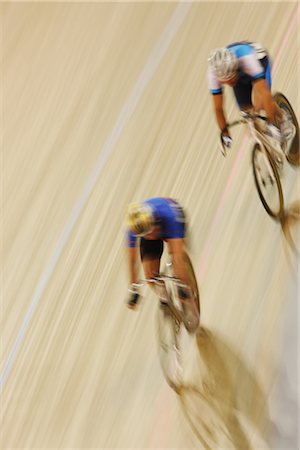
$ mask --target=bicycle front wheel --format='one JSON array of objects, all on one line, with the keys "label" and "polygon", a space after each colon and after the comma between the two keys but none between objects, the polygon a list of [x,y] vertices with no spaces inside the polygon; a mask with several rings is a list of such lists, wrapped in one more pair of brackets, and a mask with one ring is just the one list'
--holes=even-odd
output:
[{"label": "bicycle front wheel", "polygon": [[266,149],[262,150],[260,146],[256,144],[253,149],[252,158],[253,173],[254,175],[255,183],[259,196],[266,211],[271,217],[279,219],[284,215],[284,198],[280,179],[277,168],[272,156]]},{"label": "bicycle front wheel", "polygon": [[179,341],[179,336],[181,327],[181,323],[176,320],[169,309],[168,305],[163,306],[159,306],[157,319],[158,345],[159,358],[161,367],[166,380],[170,387],[178,393],[182,384],[182,368],[181,355]]},{"label": "bicycle front wheel", "polygon": [[300,156],[299,125],[295,114],[291,105],[287,99],[283,94],[278,92],[273,96],[274,100],[281,109],[284,110],[287,116],[294,125],[296,130],[295,135],[291,141],[291,142],[287,143],[287,147],[285,150],[287,160],[293,165],[298,166],[300,165]]}]

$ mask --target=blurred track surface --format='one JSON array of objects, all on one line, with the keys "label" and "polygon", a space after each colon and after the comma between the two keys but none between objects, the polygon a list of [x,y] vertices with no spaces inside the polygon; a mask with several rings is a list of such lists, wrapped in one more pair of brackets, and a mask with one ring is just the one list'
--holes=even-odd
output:
[{"label": "blurred track surface", "polygon": [[[266,216],[255,189],[250,165],[251,143],[243,129],[233,131],[234,147],[226,160],[218,151],[218,137],[206,81],[206,57],[212,48],[245,39],[262,42],[274,59],[273,90],[283,91],[299,116],[299,8],[296,2],[160,3],[1,3],[2,53],[2,199],[3,204],[1,334],[1,448],[191,448],[218,449],[297,448],[299,245],[299,171],[286,166],[283,184],[289,211],[283,227]],[[176,197],[185,206],[189,219],[191,252],[201,290],[203,328],[187,357],[186,385],[180,398],[166,385],[159,366],[156,349],[154,297],[148,292],[138,314],[127,310],[124,305],[127,287],[126,255],[124,245],[124,213],[127,202],[152,196]],[[230,91],[226,96],[228,116],[233,119],[239,116]]]}]

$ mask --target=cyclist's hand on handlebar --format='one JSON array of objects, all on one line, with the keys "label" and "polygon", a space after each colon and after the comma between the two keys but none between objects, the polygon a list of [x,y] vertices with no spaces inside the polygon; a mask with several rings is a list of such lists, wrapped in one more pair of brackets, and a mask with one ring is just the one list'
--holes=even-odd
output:
[{"label": "cyclist's hand on handlebar", "polygon": [[220,135],[221,143],[221,151],[224,157],[228,156],[227,155],[227,151],[231,148],[232,144],[233,141],[231,137],[228,133],[226,130],[226,132],[222,131]]},{"label": "cyclist's hand on handlebar", "polygon": [[140,299],[139,287],[141,286],[137,285],[139,284],[133,283],[129,286],[128,291],[128,295],[127,304],[128,308],[133,309],[135,309]]}]

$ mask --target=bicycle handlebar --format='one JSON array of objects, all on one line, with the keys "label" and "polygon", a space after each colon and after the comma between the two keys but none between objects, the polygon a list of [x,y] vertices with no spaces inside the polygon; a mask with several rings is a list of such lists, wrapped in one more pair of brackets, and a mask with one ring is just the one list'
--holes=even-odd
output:
[{"label": "bicycle handlebar", "polygon": [[158,283],[165,280],[174,282],[176,284],[179,286],[184,287],[188,287],[186,284],[182,283],[183,282],[179,279],[175,277],[163,274],[160,274],[151,278],[141,279],[138,284],[142,285],[148,283]]},{"label": "bicycle handlebar", "polygon": [[226,125],[227,128],[231,128],[236,125],[244,123],[248,123],[247,122],[249,119],[254,121],[256,119],[260,119],[266,121],[268,120],[267,117],[261,115],[256,113],[252,114],[250,113],[246,113],[243,118],[232,122]]}]

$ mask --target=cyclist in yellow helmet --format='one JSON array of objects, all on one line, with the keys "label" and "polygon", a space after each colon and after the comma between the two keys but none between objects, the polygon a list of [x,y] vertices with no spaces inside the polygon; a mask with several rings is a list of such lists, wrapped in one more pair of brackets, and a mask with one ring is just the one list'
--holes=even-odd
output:
[{"label": "cyclist in yellow helmet", "polygon": [[[172,258],[174,276],[179,279],[185,284],[190,286],[191,282],[190,275],[187,268],[187,256],[185,240],[186,232],[186,223],[183,209],[177,201],[169,198],[151,198],[142,202],[133,203],[128,206],[127,215],[127,223],[128,227],[127,236],[129,264],[129,278],[130,282],[129,293],[127,304],[129,308],[135,309],[140,299],[137,269],[138,249],[146,278],[150,278],[156,275],[160,272],[160,263],[165,241],[168,246],[168,250]],[[192,328],[198,326],[199,318],[195,318],[194,309],[192,307],[190,315],[193,322]]]}]

